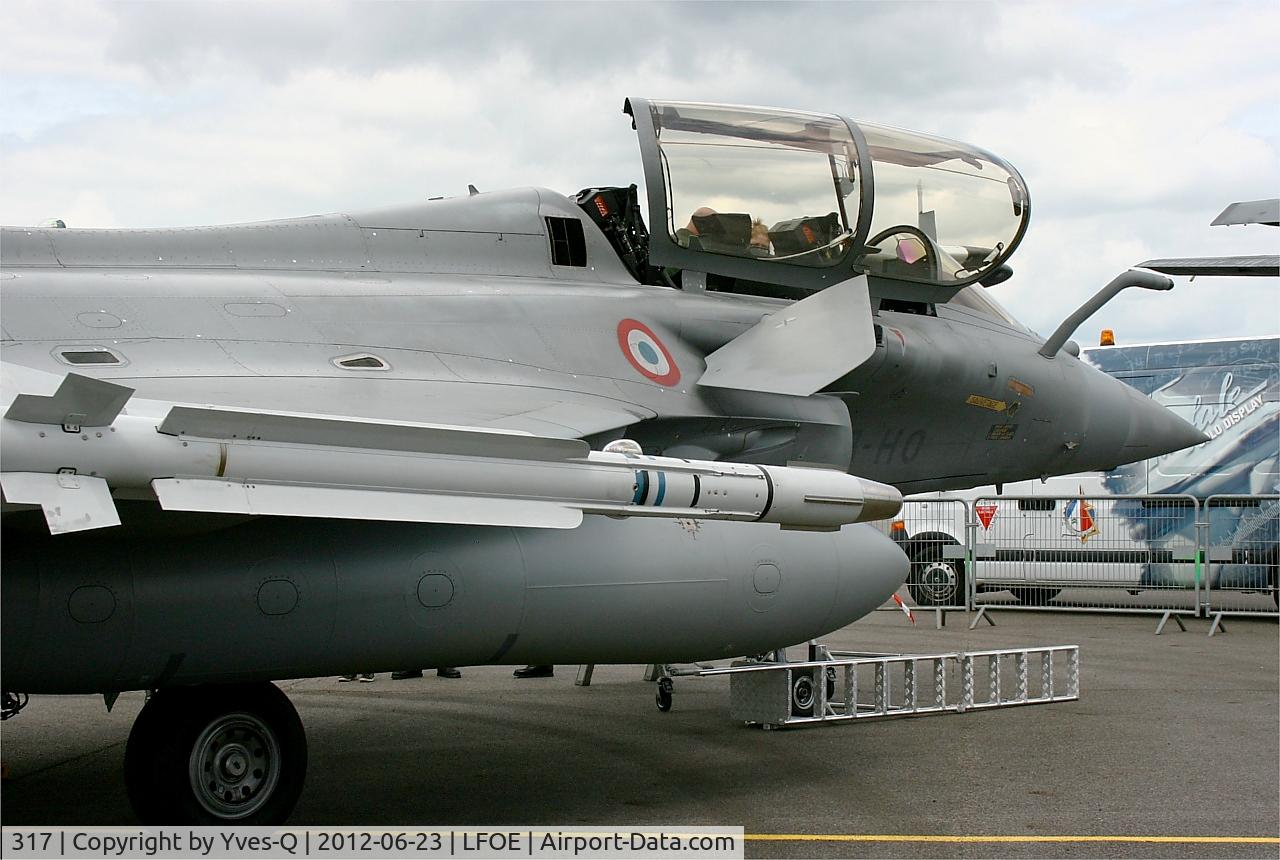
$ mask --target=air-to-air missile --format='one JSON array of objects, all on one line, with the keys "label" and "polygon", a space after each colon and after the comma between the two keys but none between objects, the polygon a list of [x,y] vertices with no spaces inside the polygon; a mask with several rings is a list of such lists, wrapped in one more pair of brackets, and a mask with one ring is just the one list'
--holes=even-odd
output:
[{"label": "air-to-air missile", "polygon": [[69,374],[52,396],[20,394],[6,412],[4,492],[10,503],[41,504],[53,534],[119,525],[111,491],[151,490],[165,510],[570,529],[579,526],[585,514],[705,519],[771,523],[797,529],[824,530],[895,515],[903,498],[894,487],[828,468],[770,466],[641,455],[639,445],[625,440],[605,451],[592,451],[586,441],[466,428],[138,401],[130,414],[97,417],[93,428],[66,422],[73,399],[125,406],[133,392],[124,386]]}]

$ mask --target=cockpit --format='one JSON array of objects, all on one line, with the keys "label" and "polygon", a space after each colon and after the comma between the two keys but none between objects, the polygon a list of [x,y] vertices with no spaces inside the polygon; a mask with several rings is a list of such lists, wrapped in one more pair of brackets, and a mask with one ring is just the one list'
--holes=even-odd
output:
[{"label": "cockpit", "polygon": [[[644,236],[646,262],[657,271],[713,273],[760,292],[763,285],[777,285],[780,295],[806,294],[857,274],[892,281],[922,301],[945,301],[967,284],[995,284],[1010,274],[1006,263],[1024,234],[1029,218],[1029,195],[1018,171],[997,156],[964,143],[830,115],[765,108],[630,99],[625,106],[639,137],[648,193],[647,212],[653,235]],[[594,218],[590,203],[578,200]]]},{"label": "cockpit", "polygon": [[720,254],[823,268],[839,264],[856,232],[859,204],[851,195],[859,184],[857,151],[849,131],[840,120],[787,114],[759,109],[649,103],[668,200],[664,219],[669,237],[683,247]]}]

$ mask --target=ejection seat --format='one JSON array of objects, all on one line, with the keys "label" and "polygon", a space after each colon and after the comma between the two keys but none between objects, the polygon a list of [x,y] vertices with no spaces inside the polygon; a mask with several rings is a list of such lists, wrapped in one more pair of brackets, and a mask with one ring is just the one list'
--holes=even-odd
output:
[{"label": "ejection seat", "polygon": [[706,215],[693,215],[691,221],[698,234],[685,230],[677,231],[678,235],[683,233],[687,239],[687,245],[690,249],[742,256],[748,256],[751,236],[751,215],[744,213],[714,213]]}]

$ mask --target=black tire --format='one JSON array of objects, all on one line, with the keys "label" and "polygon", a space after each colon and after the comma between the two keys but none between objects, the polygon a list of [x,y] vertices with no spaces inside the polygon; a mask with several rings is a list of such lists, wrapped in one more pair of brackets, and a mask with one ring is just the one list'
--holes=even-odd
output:
[{"label": "black tire", "polygon": [[655,702],[657,709],[661,712],[665,713],[671,710],[673,699],[673,685],[670,679],[664,678],[658,681],[655,696]]},{"label": "black tire", "polygon": [[1062,589],[1042,586],[1031,586],[1029,587],[1014,587],[1009,589],[1017,602],[1027,606],[1045,606],[1060,593]]},{"label": "black tire", "polygon": [[810,669],[796,669],[791,671],[791,716],[810,717],[815,714],[817,701],[817,690],[814,680],[814,670]]},{"label": "black tire", "polygon": [[965,604],[965,565],[962,559],[943,559],[943,546],[960,544],[952,538],[919,542],[910,553],[911,566],[907,582],[908,590],[915,604],[920,607],[954,606],[962,608]]},{"label": "black tire", "polygon": [[158,747],[170,710],[165,702],[157,703],[163,694],[157,690],[148,700],[134,721],[126,745],[124,764],[124,778],[127,796],[134,812],[140,822],[145,824],[165,821],[162,793],[154,788],[158,778],[155,774],[160,758]]},{"label": "black tire", "polygon": [[269,683],[165,688],[155,692],[135,721],[125,751],[125,782],[129,800],[140,822],[147,825],[238,825],[267,826],[284,824],[299,798],[305,778],[307,754],[305,732],[295,709],[280,689]]}]

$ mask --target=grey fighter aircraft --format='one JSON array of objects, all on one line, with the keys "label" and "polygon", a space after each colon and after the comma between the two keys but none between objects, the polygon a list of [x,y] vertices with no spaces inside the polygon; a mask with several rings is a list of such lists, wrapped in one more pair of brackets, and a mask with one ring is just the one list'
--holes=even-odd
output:
[{"label": "grey fighter aircraft", "polygon": [[961,143],[822,114],[632,99],[627,104],[644,165],[649,233],[635,186],[590,188],[571,198],[539,187],[440,199],[398,208],[218,227],[125,230],[6,228],[0,238],[3,344],[3,680],[7,717],[32,693],[154,691],[128,739],[124,784],[143,822],[274,823],[286,817],[302,790],[307,748],[298,715],[271,680],[428,666],[570,662],[668,663],[764,653],[844,626],[882,603],[911,572],[902,550],[864,521],[893,515],[902,492],[959,487],[1119,465],[1195,444],[1204,437],[1172,414],[1080,360],[1069,336],[1082,317],[1126,285],[1167,290],[1172,282],[1151,272],[1126,272],[1044,341],[990,299],[1027,227],[1031,203],[1021,176],[998,156]]}]

